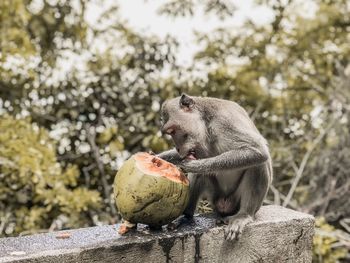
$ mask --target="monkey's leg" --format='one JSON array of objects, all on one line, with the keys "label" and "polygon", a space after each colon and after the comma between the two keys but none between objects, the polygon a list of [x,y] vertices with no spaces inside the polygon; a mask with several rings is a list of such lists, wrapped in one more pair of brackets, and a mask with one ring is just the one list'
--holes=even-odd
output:
[{"label": "monkey's leg", "polygon": [[184,224],[187,224],[193,222],[193,217],[199,198],[203,191],[203,186],[205,179],[205,177],[200,175],[190,174],[189,173],[190,187],[190,191],[189,202],[187,206],[184,211],[183,215],[172,222],[168,224],[168,229],[172,230],[175,229]]},{"label": "monkey's leg", "polygon": [[199,199],[205,188],[206,188],[204,184],[206,184],[205,180],[207,179],[204,176],[196,174],[189,174],[190,186],[190,191],[189,202],[184,212],[185,217],[190,218],[192,218],[194,214]]},{"label": "monkey's leg", "polygon": [[225,217],[229,224],[225,230],[225,239],[230,240],[239,239],[242,233],[245,226],[249,223],[253,221],[255,214],[261,206],[266,195],[271,178],[271,171],[269,168],[269,163],[255,167],[250,168],[245,172],[236,192],[234,194],[235,199],[238,197],[240,201],[239,209],[238,213],[232,216]]}]

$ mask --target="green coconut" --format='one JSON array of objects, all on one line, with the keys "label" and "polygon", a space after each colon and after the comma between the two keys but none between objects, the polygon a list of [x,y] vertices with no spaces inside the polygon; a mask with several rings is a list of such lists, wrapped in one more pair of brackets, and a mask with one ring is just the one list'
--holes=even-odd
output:
[{"label": "green coconut", "polygon": [[172,221],[182,214],[188,203],[189,195],[189,182],[187,178],[177,167],[170,163],[151,154],[141,152],[134,155],[123,164],[116,176],[114,182],[114,194],[117,207],[123,219],[135,224],[140,223],[156,227],[164,225]]}]

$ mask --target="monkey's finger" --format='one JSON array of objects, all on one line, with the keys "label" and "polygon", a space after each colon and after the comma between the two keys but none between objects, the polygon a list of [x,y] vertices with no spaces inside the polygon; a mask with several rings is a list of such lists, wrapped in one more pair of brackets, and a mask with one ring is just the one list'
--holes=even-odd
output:
[{"label": "monkey's finger", "polygon": [[233,232],[232,231],[228,231],[228,233],[226,237],[227,242],[228,241],[232,241],[232,234]]},{"label": "monkey's finger", "polygon": [[224,236],[225,240],[228,240],[229,230],[227,227],[224,229]]},{"label": "monkey's finger", "polygon": [[234,232],[233,230],[233,226],[228,226],[227,228],[226,226],[227,232],[227,234],[225,239],[229,241],[233,240],[232,239],[232,236]]},{"label": "monkey's finger", "polygon": [[235,238],[235,231],[234,231],[231,229],[227,239],[230,241],[233,241]]},{"label": "monkey's finger", "polygon": [[240,238],[242,234],[242,228],[239,228],[236,233],[235,238],[237,242]]},{"label": "monkey's finger", "polygon": [[178,166],[177,166],[182,173],[186,174],[186,171],[182,168],[184,167]]},{"label": "monkey's finger", "polygon": [[240,229],[238,226],[235,230],[234,240],[238,241],[237,240],[239,239],[240,235]]},{"label": "monkey's finger", "polygon": [[232,242],[234,240],[238,240],[239,236],[239,233],[240,229],[239,225],[234,225],[236,226],[232,227],[232,233],[231,238]]},{"label": "monkey's finger", "polygon": [[231,232],[228,230],[225,237],[225,240],[230,241],[230,238]]},{"label": "monkey's finger", "polygon": [[232,231],[231,237],[231,241],[232,241],[236,240],[237,232],[237,227],[235,227]]},{"label": "monkey's finger", "polygon": [[242,232],[241,231],[240,227],[237,227],[236,231],[235,232],[235,240],[238,241],[240,237]]}]

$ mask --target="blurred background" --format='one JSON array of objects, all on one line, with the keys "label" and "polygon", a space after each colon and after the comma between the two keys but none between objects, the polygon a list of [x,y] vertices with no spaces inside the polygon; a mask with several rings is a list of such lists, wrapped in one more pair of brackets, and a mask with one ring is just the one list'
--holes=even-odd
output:
[{"label": "blurred background", "polygon": [[[159,110],[163,101],[185,92],[191,95],[212,96],[236,101],[248,111],[262,133],[269,141],[274,163],[274,181],[265,204],[276,204],[312,214],[317,218],[314,246],[314,262],[349,262],[350,230],[350,2],[346,0],[251,0],[247,1],[231,0],[133,0],[129,1],[93,0],[0,0],[0,237],[14,236],[65,229],[116,223],[119,219],[112,195],[112,183],[119,166],[133,153],[140,151],[160,152],[171,147],[171,142],[160,135]],[[202,203],[200,209],[210,210],[207,204]]]}]

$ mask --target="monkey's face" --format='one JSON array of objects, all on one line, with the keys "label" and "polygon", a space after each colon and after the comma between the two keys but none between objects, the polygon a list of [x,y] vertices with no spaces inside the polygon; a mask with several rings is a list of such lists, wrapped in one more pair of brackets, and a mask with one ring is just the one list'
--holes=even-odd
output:
[{"label": "monkey's face", "polygon": [[206,132],[205,124],[197,107],[194,98],[188,96],[184,94],[182,96],[166,101],[162,106],[161,114],[162,120],[162,125],[161,130],[163,134],[167,134],[171,136],[174,142],[176,148],[181,158],[192,160],[201,158],[203,150],[203,143],[206,137]]}]

